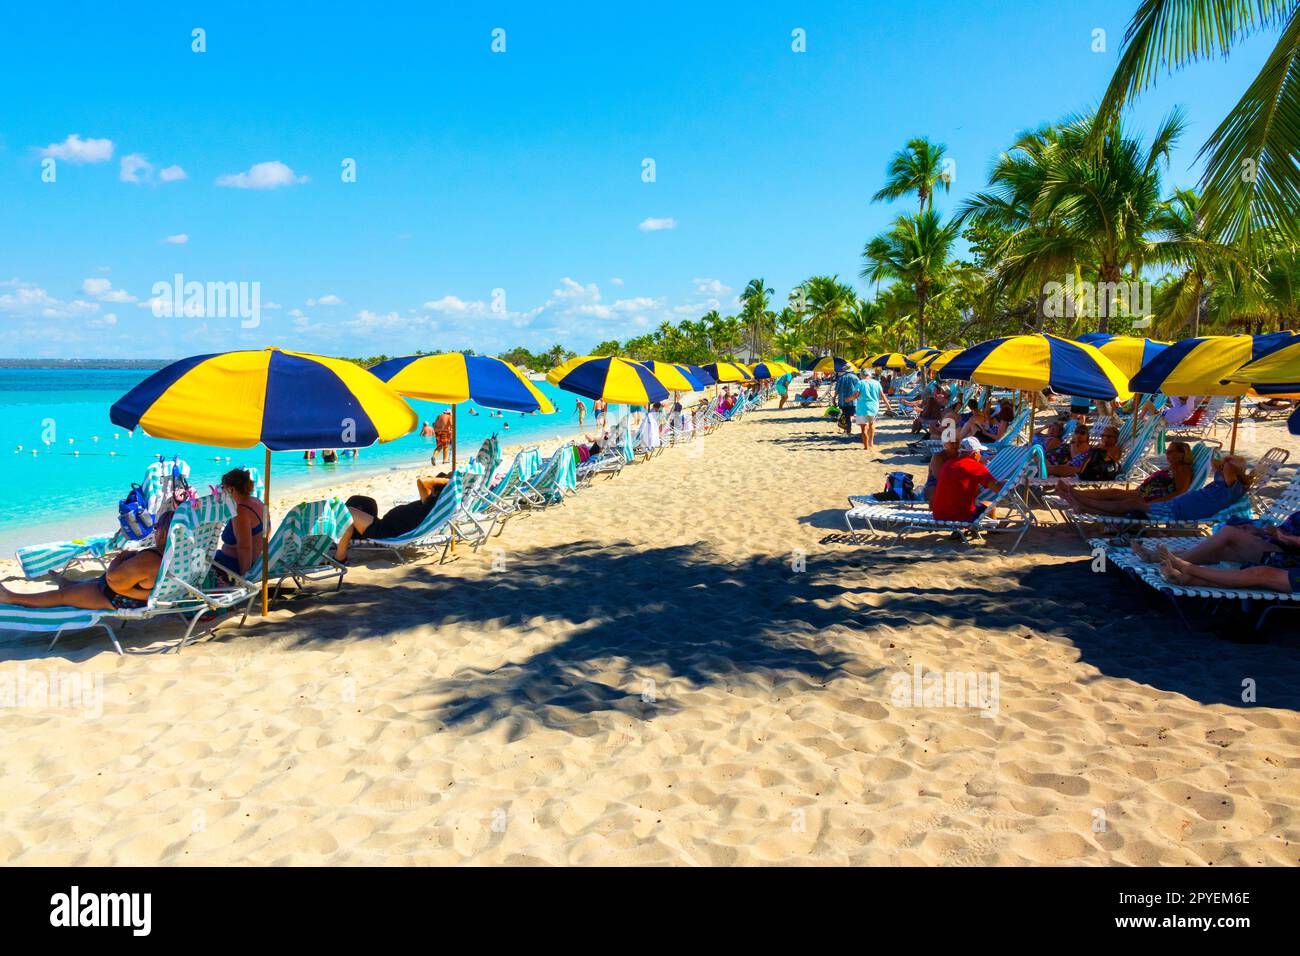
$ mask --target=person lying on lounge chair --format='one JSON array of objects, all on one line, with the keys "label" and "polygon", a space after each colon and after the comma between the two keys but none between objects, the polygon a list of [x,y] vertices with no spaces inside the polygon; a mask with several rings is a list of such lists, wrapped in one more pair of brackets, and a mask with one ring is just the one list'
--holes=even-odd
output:
[{"label": "person lying on lounge chair", "polygon": [[147,604],[150,593],[155,585],[174,512],[166,512],[156,519],[153,535],[154,545],[145,549],[124,551],[116,556],[103,574],[94,580],[62,583],[57,589],[31,593],[14,592],[0,584],[0,603],[32,608],[69,607],[96,610],[125,610],[142,608]]},{"label": "person lying on lounge chair", "polygon": [[1057,482],[1056,492],[1074,503],[1076,510],[1094,512],[1097,506],[1104,508],[1101,514],[1123,514],[1143,510],[1150,504],[1169,501],[1189,491],[1192,478],[1192,454],[1190,446],[1186,442],[1176,441],[1168,445],[1166,451],[1167,467],[1152,474],[1142,481],[1136,489],[1073,489],[1065,481]]},{"label": "person lying on lounge chair", "polygon": [[1213,464],[1214,478],[1201,488],[1190,490],[1163,501],[1138,503],[1136,507],[1128,507],[1135,502],[1124,500],[1113,501],[1092,497],[1086,498],[1070,487],[1058,484],[1057,491],[1073,505],[1076,511],[1094,514],[1120,516],[1157,521],[1192,521],[1209,519],[1242,498],[1255,478],[1249,473],[1244,459],[1236,455],[1225,458],[1215,458]]},{"label": "person lying on lounge chair", "polygon": [[[1300,591],[1300,512],[1292,514],[1281,526],[1224,525],[1213,536],[1178,555],[1159,544],[1139,542],[1133,548],[1144,560],[1160,563],[1163,576],[1173,584],[1233,588],[1260,588],[1284,592]],[[1228,569],[1203,566],[1237,562],[1243,567]]]},{"label": "person lying on lounge chair", "polygon": [[416,478],[419,499],[395,506],[380,517],[377,504],[373,498],[361,495],[350,496],[345,503],[352,520],[340,538],[335,557],[341,564],[346,562],[350,543],[354,538],[364,540],[395,538],[415,530],[431,511],[450,478],[446,472],[432,478]]}]

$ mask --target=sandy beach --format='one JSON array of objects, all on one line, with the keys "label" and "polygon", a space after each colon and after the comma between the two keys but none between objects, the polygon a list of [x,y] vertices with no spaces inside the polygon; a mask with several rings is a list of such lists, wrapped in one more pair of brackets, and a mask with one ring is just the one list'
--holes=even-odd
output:
[{"label": "sandy beach", "polygon": [[[293,595],[241,628],[230,625],[178,655],[153,653],[177,637],[175,624],[129,626],[122,658],[100,636],[70,635],[52,653],[32,638],[0,648],[0,678],[27,689],[76,676],[80,704],[11,699],[0,712],[0,861],[9,864],[1083,864],[1196,865],[1295,864],[1300,861],[1300,643],[1284,613],[1256,643],[1188,631],[1171,608],[1114,575],[1097,575],[1078,536],[1057,527],[1034,530],[1011,556],[1003,539],[966,547],[935,538],[850,544],[842,530],[846,495],[878,491],[890,469],[922,475],[924,464],[901,453],[906,424],[889,420],[879,461],[811,411],[770,405],[704,439],[598,481],[558,508],[514,520],[479,552],[400,566],[378,559],[352,569],[340,593]],[[992,693],[975,707],[922,706],[906,698],[917,671],[974,676]],[[412,496],[413,473],[389,473],[348,488],[390,503]],[[1280,422],[1248,430],[1245,451],[1293,445]],[[1258,701],[1242,703],[1243,681],[1256,682]]]}]

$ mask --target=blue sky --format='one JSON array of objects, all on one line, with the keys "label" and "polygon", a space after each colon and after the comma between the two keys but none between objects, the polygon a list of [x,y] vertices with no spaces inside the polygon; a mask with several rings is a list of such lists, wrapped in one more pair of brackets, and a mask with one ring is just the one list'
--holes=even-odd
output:
[{"label": "blue sky", "polygon": [[[1019,131],[1094,105],[1103,91],[1137,0],[857,3],[494,4],[481,12],[431,4],[312,4],[310,12],[275,13],[269,4],[158,5],[28,4],[6,9],[0,45],[7,94],[0,109],[0,356],[159,357],[272,345],[336,354],[399,354],[421,348],[586,347],[718,308],[726,314],[748,279],[762,275],[781,297],[799,280],[820,272],[857,280],[863,243],[911,204],[870,204],[891,154],[914,134],[945,143],[957,165],[954,191],[936,204],[944,212],[982,184],[989,164]],[[1146,131],[1176,103],[1188,108],[1192,124],[1172,167],[1174,181],[1191,184],[1194,154],[1264,61],[1272,37],[1244,45],[1230,60],[1199,64],[1162,81],[1133,111],[1130,121]],[[261,323],[252,329],[230,318],[156,317],[148,304],[155,282],[259,282]],[[190,50],[195,27],[206,30],[206,53]],[[505,53],[491,52],[493,29],[505,29]],[[1092,52],[1094,29],[1107,31],[1106,53]],[[795,28],[806,30],[806,53],[790,49]],[[356,182],[340,181],[346,158],[356,161]],[[656,182],[642,182],[643,159],[654,159]],[[52,157],[56,180],[42,182],[43,159]]]}]

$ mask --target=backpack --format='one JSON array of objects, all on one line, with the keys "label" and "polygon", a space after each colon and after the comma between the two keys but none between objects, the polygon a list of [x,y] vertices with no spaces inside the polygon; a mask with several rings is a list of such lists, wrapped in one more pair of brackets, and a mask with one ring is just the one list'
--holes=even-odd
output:
[{"label": "backpack", "polygon": [[149,502],[146,494],[138,484],[133,484],[127,496],[119,502],[119,523],[123,533],[132,541],[139,541],[150,536],[154,529],[154,517],[149,508]]},{"label": "backpack", "polygon": [[883,491],[874,497],[879,501],[908,501],[915,500],[914,486],[912,476],[906,472],[896,471],[887,474]]}]

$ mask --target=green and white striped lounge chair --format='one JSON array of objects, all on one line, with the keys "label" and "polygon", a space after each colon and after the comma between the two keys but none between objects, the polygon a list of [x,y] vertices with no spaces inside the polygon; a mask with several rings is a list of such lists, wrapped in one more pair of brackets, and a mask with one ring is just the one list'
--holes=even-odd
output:
[{"label": "green and white striped lounge chair", "polygon": [[577,490],[577,472],[572,442],[559,446],[543,464],[542,469],[525,483],[531,493],[524,496],[523,500],[528,506],[542,508],[555,504],[563,504],[565,495]]},{"label": "green and white striped lounge chair", "polygon": [[405,562],[407,553],[442,548],[439,564],[444,562],[455,540],[468,540],[476,546],[486,539],[486,533],[477,518],[463,508],[462,475],[458,472],[453,475],[420,525],[407,534],[387,539],[354,539],[349,547],[361,551],[377,551],[391,553],[400,564]]},{"label": "green and white striped lounge chair", "polygon": [[198,625],[205,616],[244,605],[242,624],[259,592],[243,584],[231,586],[213,584],[211,577],[212,558],[218,546],[222,530],[234,512],[228,496],[209,496],[181,505],[172,521],[156,584],[144,608],[123,610],[85,610],[69,608],[35,609],[0,604],[0,631],[52,633],[51,649],[66,631],[103,627],[118,654],[124,653],[112,624],[175,615],[187,622],[185,633],[173,648],[179,651],[191,640]]},{"label": "green and white striped lounge chair", "polygon": [[[1193,601],[1212,601],[1211,612],[1224,602],[1240,602],[1242,609],[1252,613],[1258,608],[1259,613],[1253,622],[1257,631],[1273,611],[1284,609],[1300,609],[1300,593],[1259,589],[1214,587],[1176,584],[1165,578],[1158,564],[1146,562],[1130,546],[1095,537],[1087,542],[1095,554],[1105,551],[1107,567],[1116,567],[1134,581],[1169,599],[1186,625],[1191,629],[1187,609]],[[1164,539],[1160,543],[1175,553],[1185,551],[1203,539],[1184,536]],[[1202,621],[1206,615],[1197,613],[1196,618]],[[1300,501],[1296,501],[1294,510],[1300,510]],[[1219,564],[1225,568],[1237,567],[1230,564]]]},{"label": "green and white striped lounge chair", "polygon": [[[899,541],[908,532],[954,532],[966,539],[980,533],[1015,533],[1017,537],[1010,550],[1014,552],[1029,529],[1036,524],[1036,519],[1025,503],[1021,490],[1027,474],[1042,473],[1046,462],[1041,450],[1035,446],[1021,445],[1005,448],[989,461],[988,467],[994,478],[1004,483],[999,491],[983,491],[978,501],[988,507],[972,521],[947,521],[932,517],[929,502],[858,503],[858,499],[849,499],[855,505],[845,512],[846,527],[854,544],[860,542],[860,531],[875,533],[895,531]],[[996,509],[1003,513],[999,516],[990,515]],[[861,529],[854,527],[855,521],[862,525]]]},{"label": "green and white striped lounge chair", "polygon": [[[268,578],[277,596],[286,580],[292,580],[301,591],[310,580],[334,580],[334,590],[340,589],[348,569],[334,558],[332,554],[351,519],[343,500],[336,498],[300,503],[290,510],[279,523],[267,544]],[[241,581],[259,589],[262,575],[262,559],[258,554]]]}]

